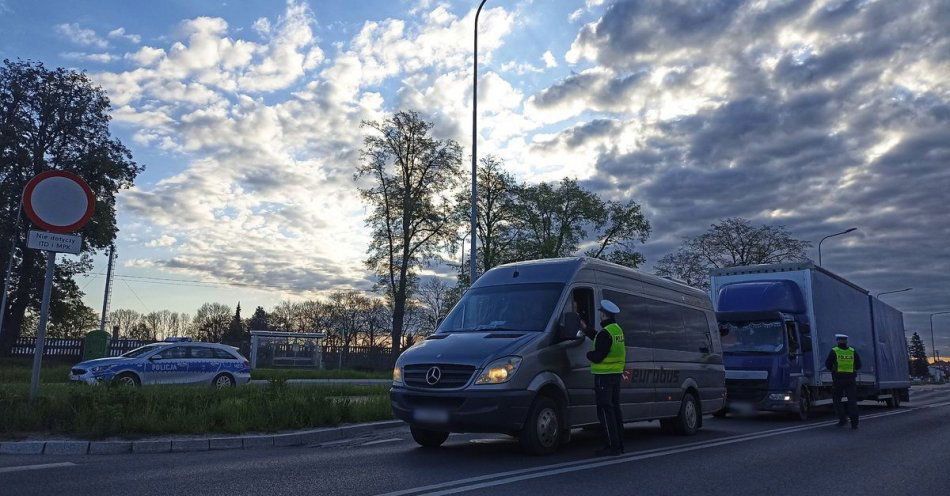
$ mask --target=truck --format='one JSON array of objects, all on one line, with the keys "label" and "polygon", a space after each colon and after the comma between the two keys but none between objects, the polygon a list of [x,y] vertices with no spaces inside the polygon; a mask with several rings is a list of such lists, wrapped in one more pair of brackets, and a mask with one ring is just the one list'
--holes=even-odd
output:
[{"label": "truck", "polygon": [[812,407],[832,404],[832,376],[824,365],[826,356],[835,344],[835,333],[849,335],[849,344],[861,357],[863,366],[856,376],[859,400],[877,400],[895,408],[909,399],[910,378],[902,312],[870,295],[867,290],[811,262],[743,266],[712,270],[710,281],[710,293],[719,325],[726,376],[727,399],[725,408],[716,414],[721,416],[730,412],[752,414],[761,411],[787,412],[803,420],[807,419]]}]

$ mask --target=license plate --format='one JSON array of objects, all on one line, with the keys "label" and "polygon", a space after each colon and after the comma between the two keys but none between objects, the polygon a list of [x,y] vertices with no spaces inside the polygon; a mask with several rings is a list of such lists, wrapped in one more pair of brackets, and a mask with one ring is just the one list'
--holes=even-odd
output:
[{"label": "license plate", "polygon": [[417,422],[424,423],[436,423],[440,424],[447,423],[449,419],[448,412],[444,410],[432,409],[417,409],[414,413],[414,418]]}]

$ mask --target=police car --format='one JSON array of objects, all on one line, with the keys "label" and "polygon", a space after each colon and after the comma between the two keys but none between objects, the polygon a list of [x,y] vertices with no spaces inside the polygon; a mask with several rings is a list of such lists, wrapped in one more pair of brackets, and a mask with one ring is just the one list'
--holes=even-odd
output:
[{"label": "police car", "polygon": [[165,384],[210,384],[220,388],[246,384],[250,379],[250,363],[233,347],[221,344],[193,342],[188,338],[170,338],[162,342],[150,344],[133,350],[118,357],[102,358],[82,362],[72,367],[69,377],[71,381],[92,384],[114,381],[124,385]]}]

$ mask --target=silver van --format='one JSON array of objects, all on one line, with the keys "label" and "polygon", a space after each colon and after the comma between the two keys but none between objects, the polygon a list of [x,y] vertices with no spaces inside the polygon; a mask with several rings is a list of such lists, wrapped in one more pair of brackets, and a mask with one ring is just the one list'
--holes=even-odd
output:
[{"label": "silver van", "polygon": [[400,354],[394,372],[391,401],[395,416],[409,424],[415,441],[425,447],[439,447],[451,432],[495,432],[516,435],[527,452],[546,455],[570,438],[571,428],[597,425],[592,373],[585,353],[593,346],[588,339],[576,337],[580,320],[601,329],[595,302],[605,298],[615,302],[622,309],[616,320],[625,332],[627,359],[621,393],[622,411],[627,422],[659,419],[663,430],[689,435],[701,428],[703,414],[718,412],[725,406],[724,370],[717,323],[707,294],[695,288],[591,258],[562,258],[508,264],[491,269],[477,280],[431,336]]}]

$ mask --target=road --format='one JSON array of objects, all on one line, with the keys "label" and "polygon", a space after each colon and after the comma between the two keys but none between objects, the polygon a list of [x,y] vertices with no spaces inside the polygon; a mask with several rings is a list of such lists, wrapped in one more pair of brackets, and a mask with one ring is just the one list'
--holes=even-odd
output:
[{"label": "road", "polygon": [[551,457],[534,457],[522,454],[516,441],[503,435],[453,435],[441,450],[417,449],[405,428],[380,431],[363,438],[307,447],[172,454],[66,457],[55,456],[0,456],[0,495],[28,495],[175,495],[308,494],[351,495],[480,494],[589,495],[661,495],[708,494],[768,496],[814,494],[946,494],[950,485],[950,387],[915,389],[908,405],[896,410],[870,403],[862,403],[863,420],[858,431],[835,428],[830,414],[803,423],[774,414],[747,419],[707,419],[700,435],[680,437],[661,434],[656,423],[628,424],[626,435],[627,455],[613,458],[592,458],[600,440],[595,433],[577,431],[571,444]]}]

